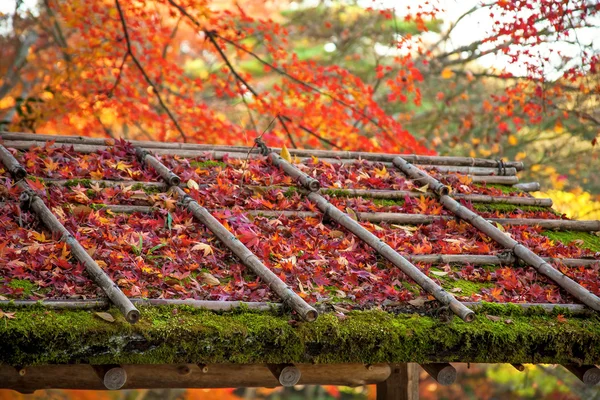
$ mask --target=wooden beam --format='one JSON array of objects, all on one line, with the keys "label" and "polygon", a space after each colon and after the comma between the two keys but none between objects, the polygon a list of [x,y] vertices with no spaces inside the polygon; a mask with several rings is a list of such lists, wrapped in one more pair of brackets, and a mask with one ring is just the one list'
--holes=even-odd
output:
[{"label": "wooden beam", "polygon": [[[254,365],[240,364],[213,364],[201,366],[193,364],[161,364],[159,365],[120,365],[127,377],[121,389],[186,388],[270,387],[282,386],[274,376],[265,364]],[[61,389],[106,390],[105,384],[91,365],[48,365],[27,367],[27,373],[22,377],[14,367],[0,364],[0,389],[10,389],[28,393],[41,389]],[[388,364],[374,364],[368,368],[363,364],[295,364],[302,376],[297,384],[358,386],[383,382],[390,376],[391,369]]]},{"label": "wooden beam", "polygon": [[270,371],[282,386],[287,387],[291,387],[297,384],[301,378],[301,371],[297,367],[292,364],[266,364]]},{"label": "wooden beam", "polygon": [[562,365],[585,384],[590,386],[597,385],[600,381],[600,369],[593,365],[584,365],[580,366],[576,365]]},{"label": "wooden beam", "polygon": [[456,369],[448,363],[434,363],[432,364],[419,364],[434,380],[443,386],[447,386],[455,382],[457,375]]},{"label": "wooden beam", "polygon": [[406,363],[402,364],[391,364],[391,373],[388,379],[382,382],[377,384],[377,400],[418,400],[419,396],[419,371],[416,363]]}]

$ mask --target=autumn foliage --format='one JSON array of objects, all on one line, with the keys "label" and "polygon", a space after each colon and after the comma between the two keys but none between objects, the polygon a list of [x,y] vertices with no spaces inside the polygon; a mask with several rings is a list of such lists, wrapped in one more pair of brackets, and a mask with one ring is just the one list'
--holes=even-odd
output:
[{"label": "autumn foliage", "polygon": [[[296,147],[320,147],[392,152],[429,153],[440,149],[485,156],[538,157],[539,150],[518,147],[522,135],[568,132],[588,145],[597,141],[598,121],[594,109],[599,93],[597,52],[585,37],[586,29],[593,28],[598,6],[586,1],[496,1],[467,10],[455,21],[442,22],[446,12],[441,5],[428,1],[402,10],[386,9],[374,3],[369,7],[343,3],[289,11],[287,5],[264,2],[213,2],[205,0],[165,0],[150,2],[91,1],[59,2],[49,0],[40,5],[38,18],[22,9],[3,17],[13,34],[5,34],[1,67],[6,71],[0,89],[0,111],[6,128],[13,130],[209,143],[248,144],[261,133],[269,144]],[[466,45],[449,46],[453,33],[475,18],[488,20],[491,26]],[[500,57],[503,66],[484,68],[480,61],[491,54]],[[321,49],[328,39],[336,50],[329,54]],[[545,151],[549,160],[561,156],[554,150]],[[586,169],[577,158],[572,168]],[[435,41],[425,34],[438,32]]]}]

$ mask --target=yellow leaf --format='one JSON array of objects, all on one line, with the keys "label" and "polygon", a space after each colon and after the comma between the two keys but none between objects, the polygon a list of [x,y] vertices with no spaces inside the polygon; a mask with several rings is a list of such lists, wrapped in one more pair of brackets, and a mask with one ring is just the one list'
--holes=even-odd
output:
[{"label": "yellow leaf", "polygon": [[454,76],[454,72],[449,68],[444,68],[441,73],[442,80],[443,79],[449,79],[453,77]]},{"label": "yellow leaf", "polygon": [[346,207],[346,212],[353,220],[358,221],[358,218],[356,213],[350,207]]},{"label": "yellow leaf", "polygon": [[190,179],[187,183],[187,187],[194,190],[198,190],[199,189],[199,185],[194,180]]},{"label": "yellow leaf", "polygon": [[564,132],[564,128],[561,121],[557,121],[554,127],[554,132],[559,134]]},{"label": "yellow leaf", "polygon": [[291,156],[287,148],[284,144],[281,150],[280,156],[285,160],[290,163],[292,162]]},{"label": "yellow leaf", "polygon": [[427,184],[419,188],[414,189],[416,190],[424,193],[426,193],[429,187],[429,184]]},{"label": "yellow leaf", "polygon": [[207,244],[203,243],[198,243],[191,248],[192,251],[196,251],[200,250],[204,252],[204,256],[209,256],[207,255],[213,254],[213,250],[211,246]]},{"label": "yellow leaf", "polygon": [[206,272],[200,273],[200,277],[203,283],[207,284],[209,286],[216,286],[220,284],[220,281],[215,277],[211,274]]},{"label": "yellow leaf", "polygon": [[518,143],[518,139],[513,135],[509,135],[508,138],[508,143],[513,146],[517,145]]}]

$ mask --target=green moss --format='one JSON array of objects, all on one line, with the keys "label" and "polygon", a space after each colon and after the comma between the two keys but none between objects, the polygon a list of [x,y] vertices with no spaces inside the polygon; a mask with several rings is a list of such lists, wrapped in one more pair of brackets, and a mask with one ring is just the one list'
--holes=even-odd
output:
[{"label": "green moss", "polygon": [[477,188],[495,188],[500,190],[505,194],[517,193],[521,192],[520,190],[512,186],[503,185],[499,184],[490,184],[488,183],[484,185],[474,183],[473,186]]},{"label": "green moss", "polygon": [[190,165],[196,168],[204,169],[208,169],[218,167],[223,167],[223,168],[227,167],[227,164],[220,161],[209,160],[205,161],[191,161]]},{"label": "green moss", "polygon": [[401,206],[404,204],[404,200],[400,199],[378,199],[374,198],[373,200],[372,198],[373,203],[380,206]]},{"label": "green moss", "polygon": [[566,245],[568,245],[575,241],[582,241],[578,243],[578,247],[586,248],[592,251],[596,252],[600,252],[600,237],[595,235],[588,232],[564,231],[545,231],[541,233],[547,237],[553,240],[561,242]]},{"label": "green moss", "polygon": [[516,205],[500,203],[476,203],[472,205],[474,209],[481,212],[494,211],[498,211],[506,213],[514,212],[518,210],[536,212],[543,212],[554,211],[548,207],[535,206],[523,205]]},{"label": "green moss", "polygon": [[70,179],[65,182],[64,186],[67,187],[72,187],[80,185],[83,187],[90,187],[92,183],[92,179]]},{"label": "green moss", "polygon": [[159,186],[150,185],[146,185],[142,183],[137,183],[131,186],[131,190],[141,190],[148,194],[153,194],[160,193],[164,191],[164,188]]},{"label": "green moss", "polygon": [[284,193],[283,193],[286,198],[290,198],[292,197],[299,192],[297,188],[294,186],[289,186]]},{"label": "green moss", "polygon": [[9,287],[13,289],[21,289],[23,290],[21,294],[22,298],[27,298],[31,296],[33,291],[35,291],[39,287],[32,282],[28,280],[20,279],[12,279],[8,284]]},{"label": "green moss", "polygon": [[90,202],[89,207],[94,210],[98,210],[102,209],[106,207],[106,204],[100,203],[91,203]]},{"label": "green moss", "polygon": [[[115,308],[108,310],[117,320],[111,324],[86,311],[45,311],[40,307],[16,310],[15,319],[0,321],[0,364],[23,365],[55,363],[90,363],[94,364],[125,363],[280,363],[286,362],[313,363],[438,362],[571,363],[596,364],[600,362],[600,322],[595,314],[585,318],[569,317],[565,323],[559,323],[555,318],[535,311],[526,313],[516,306],[484,305],[475,321],[469,324],[455,318],[450,322],[442,322],[436,318],[411,314],[394,315],[380,311],[358,311],[349,313],[342,319],[332,314],[323,314],[313,323],[289,323],[291,315],[274,312],[261,313],[244,310],[221,314],[184,307],[139,307],[143,317],[138,324],[129,325]],[[513,323],[495,322],[485,318],[485,314],[509,315]]]},{"label": "green moss", "polygon": [[442,285],[444,289],[449,290],[460,287],[461,291],[457,293],[461,296],[470,296],[473,294],[480,294],[482,288],[490,288],[494,287],[494,283],[484,282],[474,282],[466,280],[461,279],[457,280],[446,280],[443,285]]}]

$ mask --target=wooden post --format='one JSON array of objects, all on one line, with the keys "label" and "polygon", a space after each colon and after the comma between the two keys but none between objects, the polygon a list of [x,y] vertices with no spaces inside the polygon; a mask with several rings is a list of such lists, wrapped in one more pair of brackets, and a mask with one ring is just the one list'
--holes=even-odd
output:
[{"label": "wooden post", "polygon": [[387,380],[377,384],[377,400],[418,400],[419,396],[419,371],[416,363],[406,363],[402,364],[391,364],[391,374]]}]

